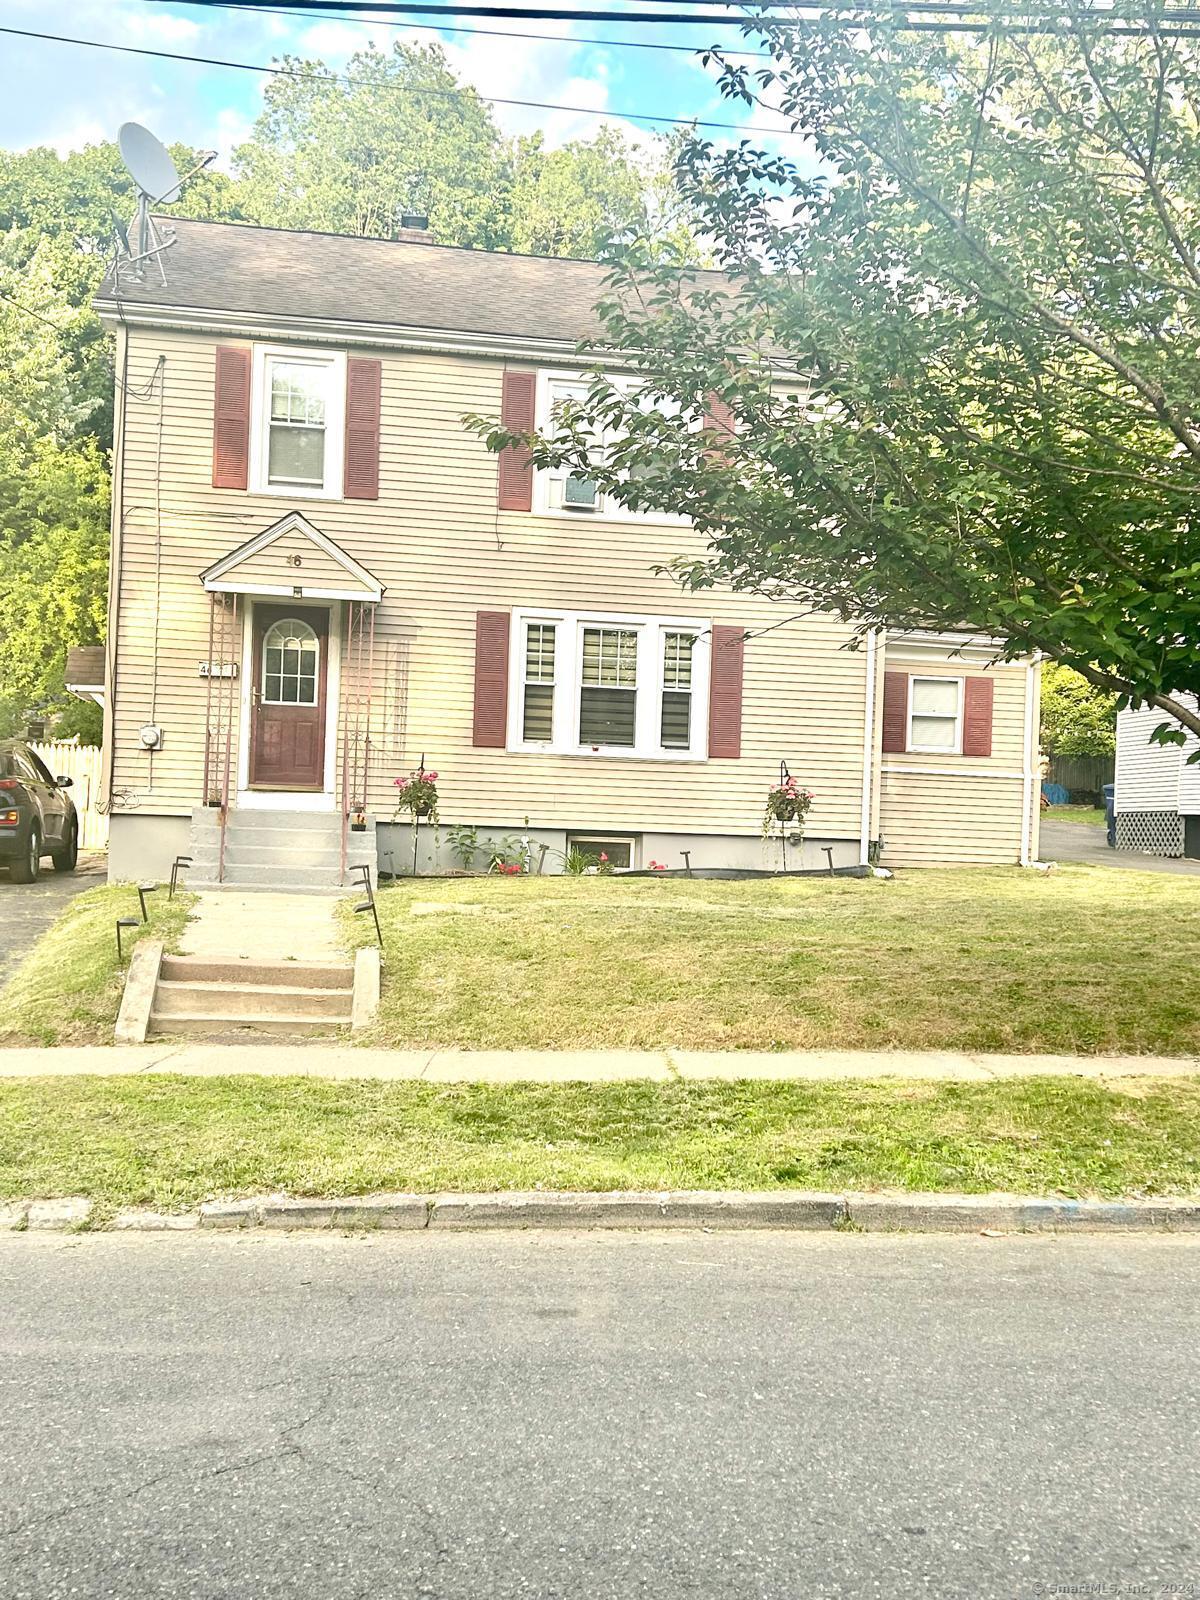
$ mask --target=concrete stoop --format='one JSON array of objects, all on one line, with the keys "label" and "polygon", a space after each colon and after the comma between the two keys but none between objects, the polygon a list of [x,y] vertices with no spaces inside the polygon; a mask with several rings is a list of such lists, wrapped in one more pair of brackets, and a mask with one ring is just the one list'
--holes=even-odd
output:
[{"label": "concrete stoop", "polygon": [[148,1019],[147,1037],[180,1034],[192,1037],[223,1037],[238,1031],[291,1035],[328,1033],[349,1027],[353,1018],[354,968],[336,963],[221,961],[195,956],[163,955]]},{"label": "concrete stoop", "polygon": [[374,882],[376,874],[376,840],[374,819],[367,821],[364,831],[348,833],[346,873],[341,868],[342,818],[336,812],[231,809],[226,826],[223,877],[219,877],[221,865],[219,812],[211,808],[195,808],[192,817],[189,851],[193,861],[185,877],[190,889],[218,887],[266,888],[290,892],[331,891],[358,882],[357,868],[367,865]]}]

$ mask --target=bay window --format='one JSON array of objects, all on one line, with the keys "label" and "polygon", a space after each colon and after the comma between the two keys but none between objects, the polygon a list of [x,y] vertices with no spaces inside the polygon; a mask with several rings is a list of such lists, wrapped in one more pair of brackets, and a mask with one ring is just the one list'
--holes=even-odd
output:
[{"label": "bay window", "polygon": [[510,686],[509,743],[513,749],[547,749],[560,754],[620,755],[655,759],[701,759],[706,753],[707,719],[694,702],[706,707],[710,626],[705,620],[588,613],[516,611],[513,616],[512,659],[521,665]]}]

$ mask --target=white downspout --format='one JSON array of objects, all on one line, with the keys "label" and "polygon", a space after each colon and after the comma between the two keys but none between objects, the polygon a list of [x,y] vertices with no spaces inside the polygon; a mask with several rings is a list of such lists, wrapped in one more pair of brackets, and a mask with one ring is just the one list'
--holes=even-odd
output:
[{"label": "white downspout", "polygon": [[1020,864],[1026,868],[1032,863],[1032,825],[1034,797],[1034,784],[1037,776],[1036,767],[1036,733],[1034,716],[1035,694],[1035,674],[1039,671],[1041,658],[1039,653],[1031,659],[1027,667],[1026,674],[1024,717],[1024,767]]},{"label": "white downspout", "polygon": [[874,756],[877,632],[873,630],[867,635],[866,664],[865,720],[863,748],[863,780],[860,817],[860,865],[868,865],[870,849]]}]

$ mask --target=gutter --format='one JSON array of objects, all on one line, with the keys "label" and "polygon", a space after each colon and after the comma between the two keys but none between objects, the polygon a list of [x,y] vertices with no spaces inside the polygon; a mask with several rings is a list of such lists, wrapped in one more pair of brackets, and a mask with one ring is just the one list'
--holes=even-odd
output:
[{"label": "gutter", "polygon": [[878,637],[875,629],[867,635],[866,665],[865,720],[863,750],[863,776],[860,817],[860,865],[867,866],[870,859],[871,829],[874,768],[876,684],[877,672],[876,662]]},{"label": "gutter", "polygon": [[1034,675],[1039,672],[1041,657],[1039,653],[1027,664],[1024,716],[1024,759],[1020,866],[1030,866],[1034,858],[1032,837],[1033,809],[1035,801],[1034,786],[1037,775],[1035,768],[1037,734],[1034,713],[1037,681]]},{"label": "gutter", "polygon": [[[122,325],[235,336],[250,339],[276,338],[285,341],[298,339],[339,345],[354,344],[437,353],[579,361],[580,341],[456,331],[364,321],[350,318],[325,319],[170,305],[133,305],[98,296],[92,303],[105,326],[113,330]],[[598,348],[595,356],[601,360],[607,352]]]}]

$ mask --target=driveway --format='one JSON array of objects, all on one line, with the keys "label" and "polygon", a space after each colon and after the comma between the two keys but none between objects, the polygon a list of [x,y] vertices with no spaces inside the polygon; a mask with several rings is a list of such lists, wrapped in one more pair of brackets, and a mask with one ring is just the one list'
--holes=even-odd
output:
[{"label": "driveway", "polygon": [[1039,855],[1043,861],[1078,862],[1094,865],[1200,877],[1200,861],[1163,857],[1109,849],[1104,828],[1084,824],[1043,820],[1041,824]]},{"label": "driveway", "polygon": [[1200,1239],[877,1236],[680,1232],[613,1235],[274,1237],[0,1235],[0,1595],[12,1600],[572,1600],[963,1600],[1026,1600],[1054,1594],[1194,1595],[1197,1561]]},{"label": "driveway", "polygon": [[105,881],[106,859],[102,853],[81,854],[75,873],[56,873],[47,859],[44,863],[41,875],[33,885],[12,884],[6,871],[0,870],[0,983],[5,980],[37,939],[57,917],[65,905],[76,895]]}]

